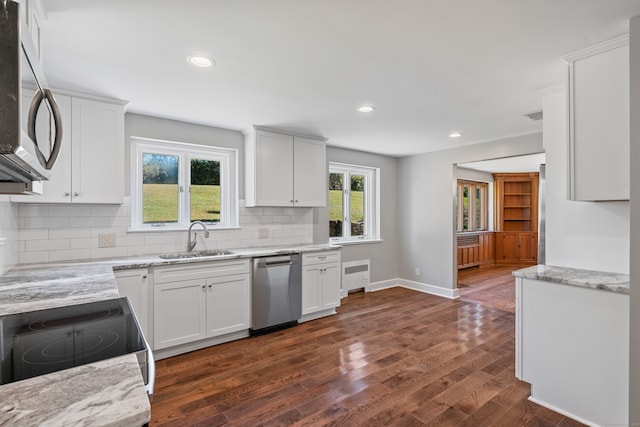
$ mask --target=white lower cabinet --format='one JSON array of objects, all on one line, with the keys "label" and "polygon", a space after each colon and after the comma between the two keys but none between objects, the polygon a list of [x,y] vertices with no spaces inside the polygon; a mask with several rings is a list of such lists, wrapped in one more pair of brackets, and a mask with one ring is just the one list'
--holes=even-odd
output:
[{"label": "white lower cabinet", "polygon": [[148,341],[151,339],[149,327],[149,291],[150,293],[148,270],[145,268],[138,268],[134,269],[114,270],[119,295],[123,297],[127,297],[134,312],[145,337]]},{"label": "white lower cabinet", "polygon": [[205,279],[190,280],[173,282],[154,285],[154,349],[161,349],[206,338],[206,318],[207,312],[206,283]]},{"label": "white lower cabinet", "polygon": [[206,262],[154,268],[154,349],[163,349],[225,334],[250,329],[250,292],[249,259]]},{"label": "white lower cabinet", "polygon": [[250,282],[248,274],[228,276],[207,279],[207,336],[216,336],[250,328],[249,316],[250,318]]},{"label": "white lower cabinet", "polygon": [[323,252],[307,254],[303,254],[302,267],[302,316],[327,310],[335,311],[334,308],[340,305],[340,251]]}]

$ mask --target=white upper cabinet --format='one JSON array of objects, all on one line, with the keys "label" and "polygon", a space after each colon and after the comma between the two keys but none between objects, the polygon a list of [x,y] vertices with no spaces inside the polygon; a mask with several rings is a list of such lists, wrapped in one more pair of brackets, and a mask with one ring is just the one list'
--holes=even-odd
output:
[{"label": "white upper cabinet", "polygon": [[12,196],[12,202],[36,203],[122,204],[124,194],[124,107],[122,102],[88,99],[56,93],[55,97],[60,107],[63,121],[63,136],[60,154],[52,169],[52,177],[47,181],[43,181],[43,195]]},{"label": "white upper cabinet", "polygon": [[565,57],[569,67],[569,79],[568,86],[569,108],[569,199],[579,201],[629,200],[630,184],[630,140],[629,55],[628,36],[624,36],[580,51]]},{"label": "white upper cabinet", "polygon": [[246,207],[258,206],[317,207],[326,205],[327,181],[326,143],[324,139],[286,133],[254,126],[254,132],[247,135],[245,145],[245,191]]}]

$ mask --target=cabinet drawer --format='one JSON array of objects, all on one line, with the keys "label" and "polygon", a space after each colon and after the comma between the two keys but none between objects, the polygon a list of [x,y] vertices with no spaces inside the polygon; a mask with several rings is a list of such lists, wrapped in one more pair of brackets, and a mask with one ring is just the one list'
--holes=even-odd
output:
[{"label": "cabinet drawer", "polygon": [[340,262],[340,251],[328,251],[326,252],[319,252],[315,253],[303,254],[302,264],[305,265],[321,264],[335,262]]},{"label": "cabinet drawer", "polygon": [[235,260],[192,263],[181,265],[166,267],[158,267],[154,268],[154,284],[164,283],[194,279],[250,273],[249,259],[233,259]]}]

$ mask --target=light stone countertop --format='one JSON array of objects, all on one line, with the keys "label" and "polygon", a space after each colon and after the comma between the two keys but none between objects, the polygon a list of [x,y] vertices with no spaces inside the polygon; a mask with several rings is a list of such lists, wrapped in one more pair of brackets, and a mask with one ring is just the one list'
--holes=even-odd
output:
[{"label": "light stone countertop", "polygon": [[[23,426],[132,426],[146,424],[150,419],[150,407],[136,356],[130,354],[0,386],[0,425]],[[165,260],[156,255],[76,262],[21,265],[0,276],[0,315],[5,315],[92,302],[119,297],[113,271],[126,269],[183,264],[304,252],[311,252],[341,249],[338,245],[310,245],[298,247],[269,247],[232,250],[230,255]]]},{"label": "light stone countertop", "polygon": [[573,286],[582,287],[624,294],[629,294],[630,284],[630,279],[628,274],[624,274],[563,267],[543,265],[538,265],[530,267],[512,272],[514,276],[518,277],[538,280]]}]

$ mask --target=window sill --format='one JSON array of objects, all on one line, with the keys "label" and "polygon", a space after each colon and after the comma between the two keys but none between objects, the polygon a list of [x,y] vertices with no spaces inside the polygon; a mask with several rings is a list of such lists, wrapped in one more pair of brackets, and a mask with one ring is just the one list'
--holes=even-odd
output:
[{"label": "window sill", "polygon": [[[175,227],[171,228],[159,227],[149,228],[140,229],[128,228],[126,232],[132,234],[139,233],[151,233],[174,232],[187,232],[189,227]],[[211,232],[220,231],[236,230],[240,230],[242,228],[239,226],[231,226],[225,227],[211,226],[207,226],[207,231]],[[192,229],[193,232],[199,232],[204,230],[200,227]]]},{"label": "window sill", "polygon": [[330,240],[329,243],[335,245],[342,246],[357,245],[366,244],[377,243],[381,243],[384,241],[381,239],[363,239],[361,240]]}]

